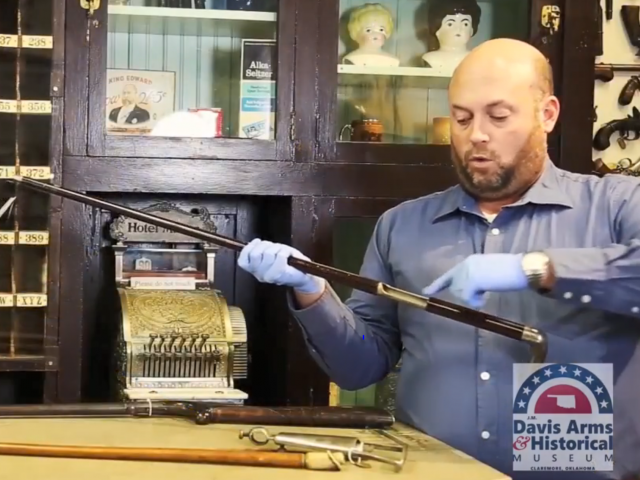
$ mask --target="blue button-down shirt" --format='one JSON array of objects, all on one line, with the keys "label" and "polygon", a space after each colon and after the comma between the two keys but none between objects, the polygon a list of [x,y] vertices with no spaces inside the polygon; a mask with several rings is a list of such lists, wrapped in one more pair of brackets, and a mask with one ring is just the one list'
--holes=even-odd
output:
[{"label": "blue button-down shirt", "polygon": [[[543,175],[520,201],[503,209],[491,223],[481,214],[475,201],[458,186],[402,204],[384,213],[377,224],[363,259],[361,275],[416,293],[471,254],[546,252],[552,260],[557,282],[551,295],[528,291],[489,294],[482,311],[544,330],[549,338],[548,363],[613,363],[614,373],[614,472],[571,472],[552,473],[512,472],[512,363],[528,363],[530,353],[526,344],[356,290],[344,305],[331,288],[310,308],[296,310],[290,299],[290,309],[301,325],[313,357],[338,386],[352,391],[380,381],[402,359],[397,388],[396,417],[516,479],[586,480],[621,477],[629,472],[640,473],[640,181],[619,175],[600,178],[563,171],[548,161]],[[456,303],[456,299],[446,291],[437,297]]]}]

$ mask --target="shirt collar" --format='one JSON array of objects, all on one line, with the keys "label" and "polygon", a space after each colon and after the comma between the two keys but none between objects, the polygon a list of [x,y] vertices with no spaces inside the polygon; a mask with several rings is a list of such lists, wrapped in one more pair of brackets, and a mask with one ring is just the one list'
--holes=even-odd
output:
[{"label": "shirt collar", "polygon": [[[531,203],[541,205],[553,205],[573,208],[574,204],[570,197],[562,187],[561,182],[561,175],[557,168],[550,159],[547,159],[543,173],[540,177],[521,199],[511,205],[514,206],[519,206]],[[442,217],[457,211],[468,212],[478,212],[477,203],[475,199],[468,194],[458,185],[448,192],[449,194],[443,196],[443,201],[437,211],[433,219],[434,222]]]}]

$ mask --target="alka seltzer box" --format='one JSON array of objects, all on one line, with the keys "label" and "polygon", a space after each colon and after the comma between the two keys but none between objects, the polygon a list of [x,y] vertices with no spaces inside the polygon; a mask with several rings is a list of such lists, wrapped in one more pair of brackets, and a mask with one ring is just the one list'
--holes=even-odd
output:
[{"label": "alka seltzer box", "polygon": [[243,39],[242,43],[240,105],[239,126],[239,136],[243,138],[264,139],[271,140],[275,138],[276,90],[277,74],[277,45],[275,40],[257,40]]}]

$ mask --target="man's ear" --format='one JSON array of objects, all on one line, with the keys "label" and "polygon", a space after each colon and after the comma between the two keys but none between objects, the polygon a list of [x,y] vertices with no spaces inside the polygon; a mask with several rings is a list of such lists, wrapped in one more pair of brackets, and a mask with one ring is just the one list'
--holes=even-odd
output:
[{"label": "man's ear", "polygon": [[546,133],[551,133],[555,126],[559,117],[560,109],[560,102],[556,96],[551,95],[546,97],[542,102],[540,106],[540,121],[543,128]]}]

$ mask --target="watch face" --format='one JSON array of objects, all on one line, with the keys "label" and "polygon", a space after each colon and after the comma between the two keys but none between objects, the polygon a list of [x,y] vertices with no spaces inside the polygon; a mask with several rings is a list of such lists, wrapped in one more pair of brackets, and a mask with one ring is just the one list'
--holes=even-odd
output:
[{"label": "watch face", "polygon": [[524,255],[522,264],[525,272],[537,273],[545,271],[549,262],[549,258],[544,253],[538,252],[534,252]]}]

